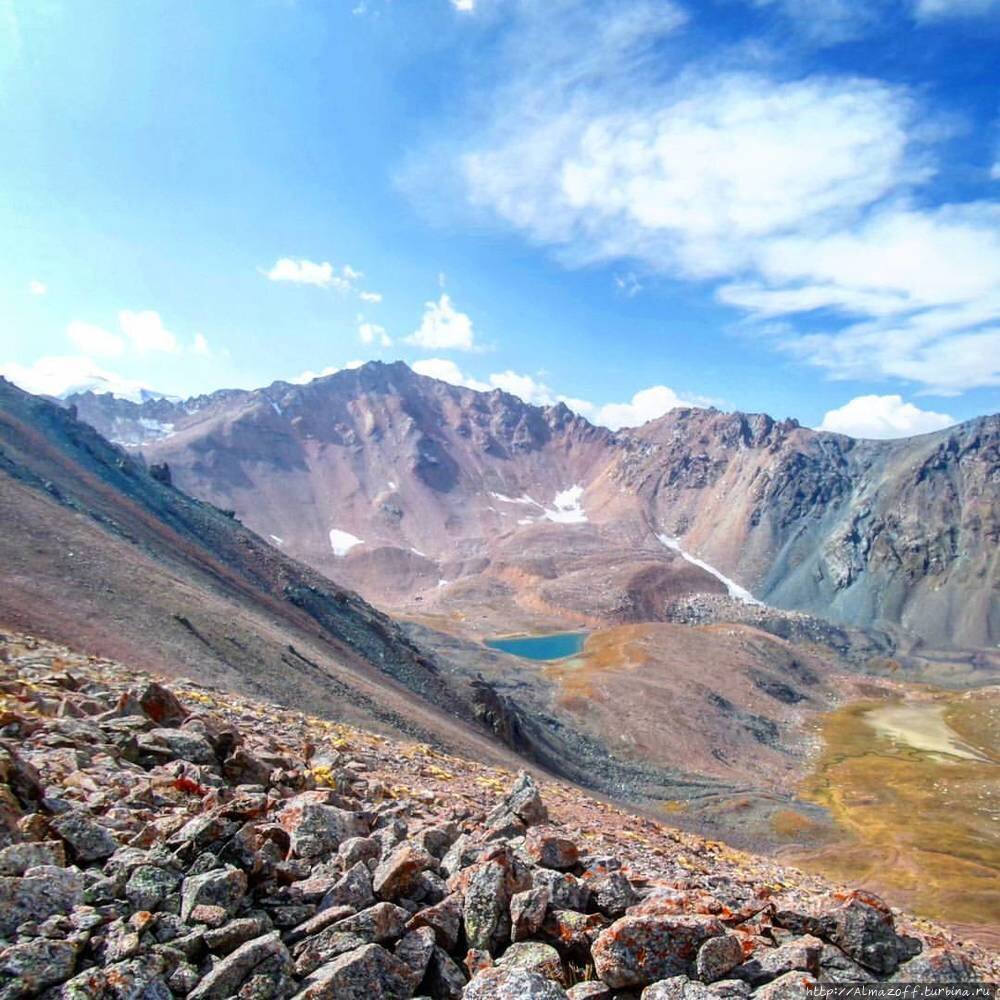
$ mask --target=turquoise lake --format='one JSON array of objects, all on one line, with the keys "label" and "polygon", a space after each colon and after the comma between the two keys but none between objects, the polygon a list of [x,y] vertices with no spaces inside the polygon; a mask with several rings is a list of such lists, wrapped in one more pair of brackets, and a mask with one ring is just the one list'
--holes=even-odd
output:
[{"label": "turquoise lake", "polygon": [[537,636],[526,636],[494,639],[485,641],[488,647],[533,660],[544,661],[551,661],[574,655],[582,651],[587,635],[584,631],[573,633],[560,633]]}]

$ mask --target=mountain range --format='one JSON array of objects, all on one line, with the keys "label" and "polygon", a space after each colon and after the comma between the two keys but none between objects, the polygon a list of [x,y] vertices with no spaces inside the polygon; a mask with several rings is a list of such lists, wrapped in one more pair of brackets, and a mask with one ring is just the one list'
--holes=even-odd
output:
[{"label": "mountain range", "polygon": [[409,613],[482,615],[487,625],[588,624],[670,620],[670,601],[693,592],[748,594],[774,608],[809,612],[844,625],[889,631],[902,648],[992,648],[1000,641],[1000,482],[1000,415],[982,417],[937,433],[893,441],[868,441],[809,430],[790,420],[707,409],[676,409],[640,428],[616,433],[592,425],[562,404],[538,408],[499,390],[483,393],[420,376],[403,364],[372,363],[300,385],[278,382],[256,391],[224,391],[182,402],[160,399],[137,403],[90,393],[67,398],[81,417],[111,439],[139,451],[149,464],[167,463],[178,488],[223,508],[278,547],[385,608]]}]

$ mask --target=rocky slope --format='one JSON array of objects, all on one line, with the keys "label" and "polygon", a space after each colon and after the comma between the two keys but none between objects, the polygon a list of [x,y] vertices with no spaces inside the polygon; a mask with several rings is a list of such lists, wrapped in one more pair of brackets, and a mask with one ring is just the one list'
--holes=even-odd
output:
[{"label": "rocky slope", "polygon": [[882,901],[620,812],[568,788],[444,755],[424,744],[401,743],[186,680],[169,689],[153,676],[8,632],[0,645],[0,997],[91,998],[279,998],[483,1000],[634,1000],[805,997],[816,982],[949,982],[997,978],[998,957],[888,908]]},{"label": "rocky slope", "polygon": [[[539,670],[517,659],[423,625],[395,622],[343,588],[282,554],[230,516],[177,490],[105,440],[62,408],[0,383],[0,560],[4,567],[0,622],[167,674],[181,674],[336,719],[409,736],[485,760],[516,765],[528,762],[617,799],[656,809],[665,801],[682,804],[685,824],[726,834],[744,845],[771,843],[774,813],[790,808],[817,811],[795,802],[795,784],[809,748],[802,724],[809,715],[855,695],[869,683],[838,650],[813,642],[806,650],[750,626],[725,628],[662,625],[593,636],[595,659],[584,669]],[[713,664],[714,679],[706,678],[704,663]]]},{"label": "rocky slope", "polygon": [[[179,487],[236,514],[272,543],[385,607],[438,616],[460,627],[497,611],[543,627],[561,624],[599,625],[665,620],[667,602],[696,593],[724,593],[729,586],[719,573],[778,608],[810,611],[853,626],[885,628],[932,647],[989,649],[1000,640],[1000,416],[982,418],[942,432],[896,442],[857,441],[761,416],[678,409],[636,431],[611,435],[562,407],[536,408],[501,392],[479,393],[415,375],[404,364],[371,364],[297,387],[282,382],[254,392],[223,392],[181,403],[160,400],[140,405],[89,394],[72,399],[82,417],[107,435],[141,449],[150,462],[168,462]],[[685,561],[675,544],[717,571]]]}]

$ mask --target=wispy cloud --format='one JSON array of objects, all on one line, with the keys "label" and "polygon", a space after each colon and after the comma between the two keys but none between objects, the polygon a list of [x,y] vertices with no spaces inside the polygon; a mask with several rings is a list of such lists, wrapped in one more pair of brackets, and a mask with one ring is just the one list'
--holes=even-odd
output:
[{"label": "wispy cloud", "polygon": [[952,18],[972,18],[991,15],[1000,11],[1000,0],[915,0],[915,11],[918,18],[924,20],[934,20]]},{"label": "wispy cloud", "polygon": [[27,289],[29,293],[34,296],[44,296],[48,290],[47,286],[44,282],[34,279],[28,282]]},{"label": "wispy cloud", "polygon": [[[934,112],[906,87],[852,75],[783,75],[732,53],[723,58],[670,65],[666,57],[650,58],[653,44],[684,28],[684,14],[668,5],[626,0],[613,5],[556,0],[550,5],[513,4],[500,66],[481,72],[490,81],[489,114],[479,113],[450,146],[434,148],[432,163],[451,162],[459,196],[469,208],[546,245],[569,267],[639,263],[644,271],[714,286],[720,302],[740,310],[751,321],[784,319],[784,332],[773,344],[832,376],[905,379],[939,391],[1000,384],[1000,354],[995,350],[1000,280],[1000,236],[995,205],[981,201],[934,205],[922,196],[936,173]],[[860,4],[839,0],[830,8],[846,26],[865,16]],[[421,197],[419,162],[402,181]],[[817,4],[772,3],[817,17]]]}]

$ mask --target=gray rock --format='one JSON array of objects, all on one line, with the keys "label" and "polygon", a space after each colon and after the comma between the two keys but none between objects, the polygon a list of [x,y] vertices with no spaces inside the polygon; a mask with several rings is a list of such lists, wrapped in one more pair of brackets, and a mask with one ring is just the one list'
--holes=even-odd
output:
[{"label": "gray rock", "polygon": [[212,766],[218,763],[215,752],[210,742],[201,734],[186,729],[160,728],[138,735],[137,740],[140,751],[163,760],[173,760],[178,759],[201,765]]},{"label": "gray rock", "polygon": [[892,978],[892,982],[915,983],[923,982],[932,983],[946,983],[975,981],[980,978],[970,960],[954,948],[946,947],[935,947],[924,951],[901,966]]},{"label": "gray rock", "polygon": [[73,975],[82,944],[78,941],[52,940],[42,937],[23,943],[13,945],[0,952],[0,996],[5,1000],[17,1000],[38,995],[44,989],[65,981]]},{"label": "gray rock", "polygon": [[0,850],[0,876],[21,876],[29,868],[41,865],[54,865],[62,867],[66,865],[65,847],[62,841],[39,841],[13,844]]},{"label": "gray rock", "polygon": [[341,956],[317,969],[304,981],[302,990],[295,995],[296,1000],[395,1000],[409,1000],[414,992],[410,969],[402,962],[377,944],[369,944]]},{"label": "gray rock", "polygon": [[359,861],[341,877],[324,896],[320,904],[321,910],[337,906],[350,906],[357,910],[361,910],[373,904],[375,900],[371,873],[364,863]]},{"label": "gray rock", "polygon": [[812,991],[817,986],[817,981],[810,973],[799,971],[791,971],[755,990],[752,996],[758,1000],[807,1000],[813,995]]},{"label": "gray rock", "polygon": [[511,937],[514,942],[524,941],[536,935],[543,923],[550,903],[551,895],[547,887],[538,887],[514,894],[510,903]]},{"label": "gray rock", "polygon": [[31,874],[21,877],[0,877],[0,936],[8,936],[21,924],[28,920],[38,921],[43,920],[54,914],[68,913],[77,905],[83,902],[84,879],[81,873],[72,869],[45,866],[28,869]]},{"label": "gray rock", "polygon": [[641,1000],[716,1000],[717,995],[701,983],[689,979],[685,976],[679,975],[653,984],[645,988],[641,995]]},{"label": "gray rock", "polygon": [[740,939],[731,933],[722,936],[710,938],[700,946],[696,959],[696,974],[701,981],[708,983],[721,979],[743,961],[743,951]]},{"label": "gray rock", "polygon": [[534,972],[518,969],[491,968],[480,973],[468,983],[462,995],[463,1000],[566,1000],[567,994],[558,984]]},{"label": "gray rock", "polygon": [[463,909],[463,923],[469,948],[489,951],[492,955],[509,938],[510,920],[508,909],[510,897],[506,884],[506,874],[502,865],[491,863],[479,865],[472,875],[466,888]]},{"label": "gray rock", "polygon": [[487,829],[506,825],[513,818],[520,820],[526,827],[547,822],[548,814],[537,785],[532,777],[526,772],[521,771],[518,776],[510,792],[486,818]]},{"label": "gray rock", "polygon": [[412,930],[425,926],[433,929],[438,945],[448,951],[455,949],[462,924],[464,899],[462,895],[457,893],[448,896],[436,905],[419,910],[408,922],[407,929]]},{"label": "gray rock", "polygon": [[545,868],[560,870],[571,869],[579,860],[579,849],[573,841],[561,835],[557,828],[546,826],[536,826],[529,829],[524,841],[524,851],[535,863]]},{"label": "gray rock", "polygon": [[299,857],[314,858],[336,851],[342,842],[350,838],[368,835],[368,825],[361,816],[333,806],[325,804],[315,798],[315,793],[305,792],[289,800],[279,816],[280,825],[290,834],[292,851]]},{"label": "gray rock", "polygon": [[586,883],[597,908],[605,915],[613,919],[623,916],[628,909],[639,901],[638,895],[625,875],[616,871]]},{"label": "gray rock", "polygon": [[124,888],[125,896],[135,909],[153,912],[159,909],[171,895],[176,892],[181,883],[182,876],[167,869],[151,865],[140,865],[133,870]]},{"label": "gray rock", "polygon": [[230,921],[221,927],[207,930],[203,934],[204,943],[208,950],[219,955],[226,955],[245,943],[261,936],[271,929],[269,920],[262,916],[255,916]]},{"label": "gray rock", "polygon": [[394,950],[395,957],[401,961],[410,971],[414,989],[418,986],[426,973],[428,965],[436,947],[435,933],[430,927],[422,927],[409,932],[399,941]]},{"label": "gray rock", "polygon": [[559,953],[550,945],[541,942],[527,941],[512,944],[495,963],[496,968],[511,969],[519,969],[536,972],[547,979],[553,980],[565,985],[565,970]]},{"label": "gray rock", "polygon": [[810,935],[788,941],[775,949],[763,949],[756,951],[748,961],[735,968],[733,976],[747,981],[754,987],[778,978],[789,972],[796,971],[803,971],[815,976],[819,974],[819,960],[824,946],[822,941]]},{"label": "gray rock", "polygon": [[462,970],[441,947],[436,947],[430,961],[423,985],[435,1000],[460,1000],[466,983],[466,976]]},{"label": "gray rock", "polygon": [[118,844],[111,831],[96,822],[87,814],[78,810],[71,810],[49,820],[49,825],[68,845],[74,859],[79,863],[84,864],[110,857],[118,849]]},{"label": "gray rock", "polygon": [[746,997],[750,996],[751,992],[749,985],[744,981],[735,979],[728,979],[724,980],[720,980],[709,985],[708,988],[716,997],[726,998],[726,1000],[741,1000]]},{"label": "gray rock", "polygon": [[535,888],[544,888],[549,891],[550,905],[555,908],[573,910],[584,912],[589,908],[591,890],[584,882],[570,874],[546,869],[536,869],[533,873],[533,884]]},{"label": "gray rock", "polygon": [[377,861],[381,855],[381,845],[377,839],[370,837],[351,837],[340,844],[338,851],[339,856],[343,859],[344,867],[349,868],[360,862]]},{"label": "gray rock", "polygon": [[221,908],[227,916],[232,916],[246,892],[247,886],[247,876],[243,871],[232,866],[227,866],[184,879],[181,896],[181,918],[185,923],[189,921],[195,908],[204,906]]},{"label": "gray rock", "polygon": [[279,932],[275,931],[245,943],[217,963],[188,996],[188,1000],[227,1000],[236,996],[242,984],[250,978],[256,968],[269,961],[275,960],[290,970],[292,966],[291,957],[281,940]]},{"label": "gray rock", "polygon": [[598,981],[588,981],[577,984],[566,991],[568,1000],[612,1000],[612,991],[604,984]]}]

